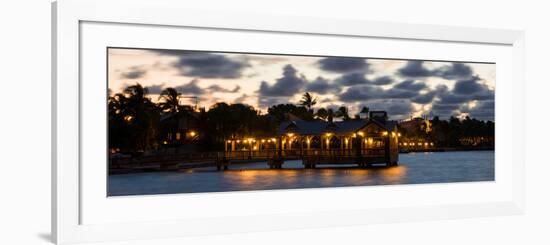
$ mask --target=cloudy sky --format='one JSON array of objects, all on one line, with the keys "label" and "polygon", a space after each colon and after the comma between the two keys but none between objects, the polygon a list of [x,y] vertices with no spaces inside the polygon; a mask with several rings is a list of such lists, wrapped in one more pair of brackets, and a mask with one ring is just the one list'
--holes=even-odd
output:
[{"label": "cloudy sky", "polygon": [[[109,65],[108,82],[110,93],[120,93],[126,86],[139,83],[148,88],[155,103],[162,88],[174,87],[184,96],[199,96],[199,106],[208,108],[216,102],[237,103],[248,104],[266,113],[269,106],[281,103],[298,103],[302,94],[307,91],[317,97],[318,104],[314,107],[337,108],[343,105],[348,107],[352,117],[364,106],[368,106],[371,110],[387,110],[391,119],[402,119],[424,115],[446,118],[452,115],[473,117],[484,120],[494,120],[495,64],[398,60],[363,58],[326,57],[283,55],[184,51],[177,50],[127,49],[110,48],[108,58]],[[182,99],[182,103],[193,104],[194,99]]]}]

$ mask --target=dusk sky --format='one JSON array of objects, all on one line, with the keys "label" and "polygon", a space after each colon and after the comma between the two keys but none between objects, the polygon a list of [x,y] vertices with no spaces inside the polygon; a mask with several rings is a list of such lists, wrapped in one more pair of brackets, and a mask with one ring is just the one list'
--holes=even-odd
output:
[{"label": "dusk sky", "polygon": [[[281,55],[269,55],[210,52],[197,52],[172,50],[132,49],[109,48],[109,63],[108,84],[110,93],[120,93],[126,86],[139,83],[147,87],[153,101],[157,102],[161,89],[169,87],[175,88],[184,96],[199,96],[199,106],[208,108],[217,102],[249,104],[265,114],[269,106],[282,103],[298,104],[302,94],[307,91],[316,96],[318,102],[313,108],[336,108],[347,105],[351,116],[358,113],[364,105],[373,110],[387,110],[391,119],[404,119],[420,115],[437,116],[446,120],[450,115],[472,117],[484,120],[494,120],[495,64],[395,60],[362,58],[324,57]],[[193,105],[194,99],[182,99],[182,103]]]}]

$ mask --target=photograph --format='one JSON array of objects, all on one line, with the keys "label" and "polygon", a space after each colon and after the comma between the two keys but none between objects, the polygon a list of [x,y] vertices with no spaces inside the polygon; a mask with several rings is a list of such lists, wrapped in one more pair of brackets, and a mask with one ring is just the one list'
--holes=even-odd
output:
[{"label": "photograph", "polygon": [[106,54],[108,72],[106,85],[107,129],[107,196],[116,196],[298,189],[495,181],[495,107],[496,63],[488,62],[432,60],[272,53],[232,52],[213,50],[186,50],[122,47],[107,47]]}]

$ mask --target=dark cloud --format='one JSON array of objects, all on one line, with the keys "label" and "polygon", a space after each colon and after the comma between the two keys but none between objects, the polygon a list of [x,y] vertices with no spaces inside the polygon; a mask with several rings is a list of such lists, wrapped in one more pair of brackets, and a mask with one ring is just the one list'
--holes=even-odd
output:
[{"label": "dark cloud", "polygon": [[286,104],[290,103],[288,100],[288,98],[282,97],[267,97],[259,96],[258,99],[258,104],[262,107],[267,108],[265,107],[270,107],[274,105],[282,104]]},{"label": "dark cloud", "polygon": [[306,86],[306,91],[319,93],[322,94],[333,92],[338,94],[341,90],[341,86],[338,84],[334,83],[329,80],[322,77],[319,77],[313,81],[308,83]]},{"label": "dark cloud", "polygon": [[408,90],[401,89],[395,88],[390,88],[392,89],[384,90],[384,93],[383,93],[376,95],[380,98],[387,98],[396,99],[394,98],[403,99],[409,99],[415,97],[419,95],[418,91]]},{"label": "dark cloud", "polygon": [[164,88],[164,84],[155,84],[157,85],[153,85],[145,87],[147,90],[149,94],[160,94]]},{"label": "dark cloud", "polygon": [[147,71],[144,67],[140,66],[131,66],[128,71],[124,71],[120,73],[120,78],[125,79],[138,79],[142,78],[146,75]]},{"label": "dark cloud", "polygon": [[[454,90],[449,90],[447,86],[441,85],[437,87],[435,91],[437,99],[434,102],[432,106],[432,115],[443,117],[455,116],[461,113],[468,113],[471,117],[486,120],[494,120],[494,91],[490,90],[486,85],[479,83],[479,79],[474,77],[470,79],[457,82],[459,85],[457,90],[456,84]],[[475,100],[478,105],[471,109],[469,109],[468,103]]]},{"label": "dark cloud", "polygon": [[381,89],[373,86],[363,85],[365,86],[356,86],[348,88],[345,92],[339,95],[339,99],[342,101],[347,102],[353,102],[366,101],[370,99],[373,99],[375,95],[384,93],[385,92]]},{"label": "dark cloud", "polygon": [[445,85],[439,85],[435,90],[438,100],[438,104],[461,104],[466,102],[470,100],[471,99],[470,97],[466,95],[462,95],[453,93],[453,91],[449,90],[447,86]]},{"label": "dark cloud", "polygon": [[193,95],[200,95],[205,93],[204,89],[200,88],[198,85],[199,81],[195,79],[190,82],[186,84],[178,86],[175,87],[176,90],[182,94]]},{"label": "dark cloud", "polygon": [[467,79],[473,77],[473,71],[471,67],[465,64],[461,63],[454,63],[431,70],[425,68],[422,61],[408,61],[406,65],[402,68],[398,70],[398,74],[402,75],[402,76],[411,78],[434,77],[440,77],[448,80],[452,80]]},{"label": "dark cloud", "polygon": [[387,85],[393,83],[394,81],[391,77],[387,76],[381,76],[383,77],[378,77],[373,80],[369,80],[370,85],[371,84],[378,85]]},{"label": "dark cloud", "polygon": [[483,84],[477,83],[480,79],[477,77],[472,77],[472,78],[465,80],[456,81],[453,92],[457,94],[467,95],[472,94],[479,92],[480,92],[484,89],[482,85]]},{"label": "dark cloud", "polygon": [[466,113],[472,118],[474,118],[482,120],[494,120],[494,115],[495,105],[494,101],[484,101],[477,103],[476,107],[470,108],[464,105],[460,110],[460,111]]},{"label": "dark cloud", "polygon": [[494,100],[495,97],[494,92],[495,91],[488,89],[485,85],[483,89],[483,90],[476,93],[477,94],[472,95],[472,99],[477,100],[483,101],[488,100]]},{"label": "dark cloud", "polygon": [[365,101],[377,99],[409,99],[417,96],[420,94],[416,91],[406,90],[403,89],[393,88],[385,90],[377,86],[367,85],[360,86],[354,86],[349,88],[343,93],[339,95],[340,100],[346,102],[350,102]]},{"label": "dark cloud", "polygon": [[451,92],[447,92],[449,93],[440,94],[439,97],[440,100],[439,101],[443,104],[459,104],[464,103],[471,100],[472,99],[468,96],[462,95],[458,95]]},{"label": "dark cloud", "polygon": [[432,72],[423,66],[423,62],[421,61],[408,61],[406,65],[402,68],[398,70],[398,73],[403,76],[406,77],[416,78],[421,77],[427,77],[432,75]]},{"label": "dark cloud", "polygon": [[476,100],[494,100],[494,91],[488,88],[487,84],[480,83],[481,79],[478,77],[471,77],[471,78],[464,80],[457,81],[453,90],[455,94],[469,97],[469,99]]},{"label": "dark cloud", "polygon": [[206,52],[175,50],[152,50],[161,55],[174,56],[178,57],[178,61],[171,65],[179,70],[182,75],[204,78],[225,78],[229,79],[234,78],[240,78],[244,69],[249,66],[247,59],[235,60],[229,58],[222,54]]},{"label": "dark cloud", "polygon": [[323,70],[331,72],[342,73],[358,72],[367,73],[369,65],[365,59],[360,58],[340,57],[328,57],[318,61],[319,68]]},{"label": "dark cloud", "polygon": [[365,75],[367,75],[364,73],[347,73],[349,74],[345,74],[340,77],[336,79],[337,82],[345,86],[362,85],[370,84],[371,85],[387,85],[393,83],[394,81],[391,77],[387,76],[378,77],[374,79],[367,79]]},{"label": "dark cloud", "polygon": [[349,73],[344,75],[343,75],[339,78],[337,80],[340,84],[348,86],[363,84],[367,84],[369,82],[366,78],[364,73]]},{"label": "dark cloud", "polygon": [[423,89],[427,88],[426,83],[416,82],[413,80],[406,80],[394,86],[394,88],[411,91],[419,91]]},{"label": "dark cloud", "polygon": [[465,79],[469,78],[473,76],[473,72],[470,66],[466,65],[462,63],[453,63],[452,65],[448,66],[444,66],[440,68],[433,71],[433,75],[441,77],[450,80]]},{"label": "dark cloud", "polygon": [[432,104],[431,115],[446,118],[452,115],[456,115],[456,111],[461,107],[461,105],[468,101],[469,97],[454,94],[449,90],[447,86],[443,85],[439,85],[434,91],[437,96],[437,100]]},{"label": "dark cloud", "polygon": [[409,117],[413,113],[414,109],[410,101],[405,99],[386,99],[382,100],[378,100],[374,102],[369,102],[368,107],[372,110],[383,110],[387,111],[389,116],[393,119],[401,119]]},{"label": "dark cloud", "polygon": [[417,96],[412,98],[411,101],[415,103],[422,104],[428,104],[432,102],[436,94],[436,92],[434,91],[429,91],[429,92],[422,94],[417,95]]},{"label": "dark cloud", "polygon": [[457,111],[460,107],[460,104],[448,104],[434,103],[432,107],[431,112],[430,114],[434,116],[438,116],[442,118],[447,118],[458,114]]},{"label": "dark cloud", "polygon": [[210,92],[214,92],[231,93],[236,93],[240,91],[241,87],[238,85],[235,86],[235,88],[231,89],[224,88],[216,84],[214,85],[212,85],[207,88]]},{"label": "dark cloud", "polygon": [[291,65],[286,65],[283,69],[283,77],[276,80],[275,84],[271,85],[262,80],[259,91],[260,96],[291,96],[301,91],[302,89],[307,83],[306,79],[302,76],[299,76],[296,69]]}]

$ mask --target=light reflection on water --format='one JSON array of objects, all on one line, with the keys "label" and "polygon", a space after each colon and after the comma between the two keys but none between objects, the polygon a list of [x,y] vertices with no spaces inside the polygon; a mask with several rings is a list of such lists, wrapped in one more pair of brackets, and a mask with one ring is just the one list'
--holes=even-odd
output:
[{"label": "light reflection on water", "polygon": [[363,169],[352,166],[340,166],[322,165],[317,169],[303,169],[300,161],[286,161],[282,169],[269,169],[266,163],[233,164],[228,171],[219,172],[212,168],[204,168],[188,170],[177,172],[161,172],[115,175],[109,176],[109,196],[128,195],[208,192],[281,189],[354,186],[400,184],[431,183],[462,182],[469,181],[494,181],[494,151],[478,151],[476,152],[448,152],[426,153],[400,154],[400,166]]}]

